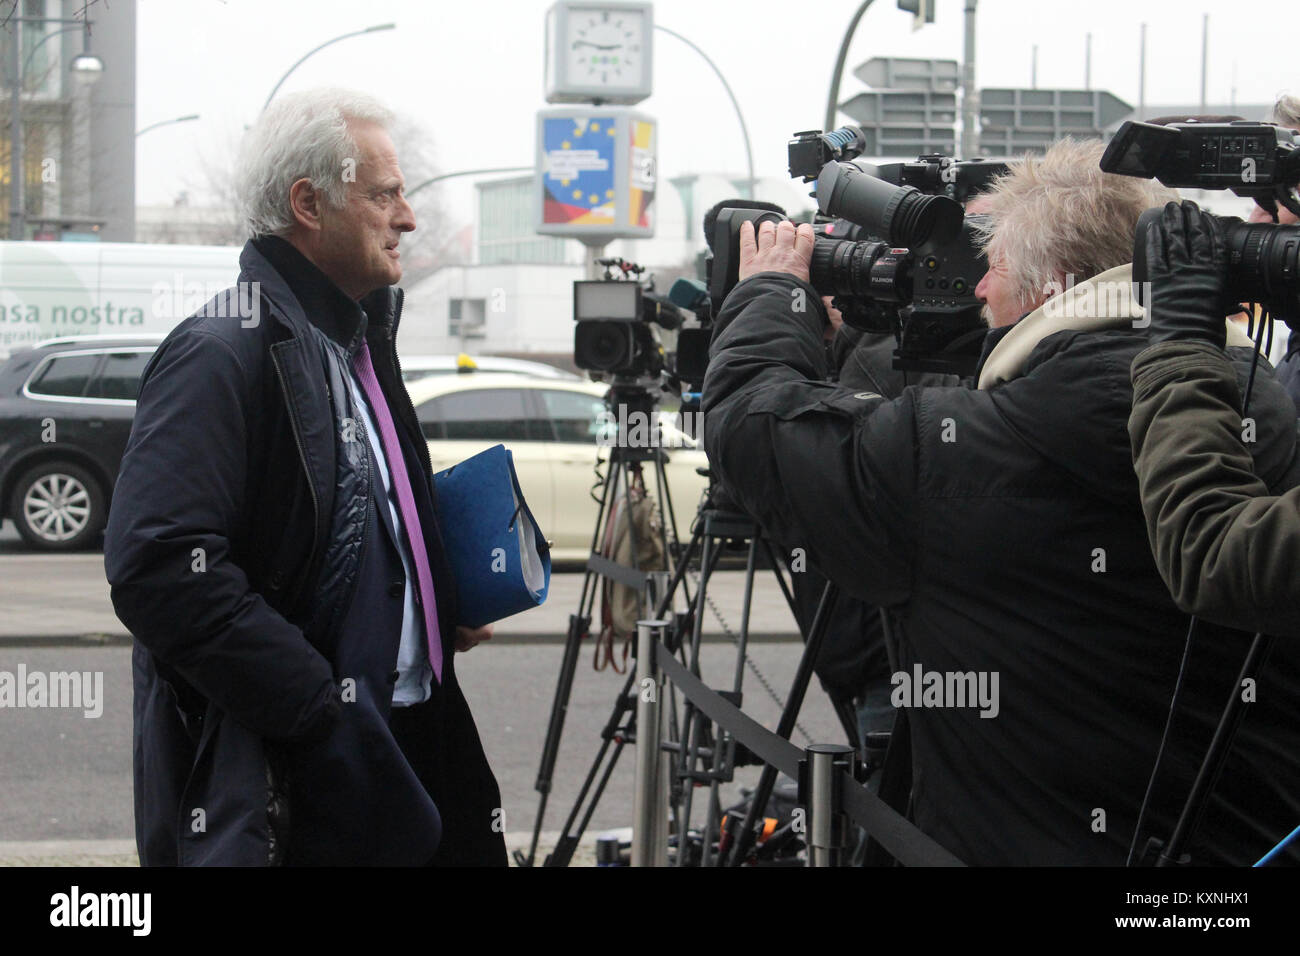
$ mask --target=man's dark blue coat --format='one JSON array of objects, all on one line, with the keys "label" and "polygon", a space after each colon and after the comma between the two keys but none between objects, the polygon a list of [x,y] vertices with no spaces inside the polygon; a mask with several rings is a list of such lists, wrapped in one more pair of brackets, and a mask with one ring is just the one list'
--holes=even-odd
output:
[{"label": "man's dark blue coat", "polygon": [[[105,544],[106,569],[116,613],[133,634],[135,803],[137,842],[142,864],[505,864],[499,791],[454,671],[454,583],[443,552],[427,449],[401,378],[395,348],[402,292],[383,288],[363,301],[364,316],[315,310],[309,317],[279,268],[299,255],[279,240],[256,240],[242,252],[240,284],[179,325],[162,344],[144,373],[133,429],[113,496]],[[340,432],[343,423],[358,422],[345,366],[365,338],[394,418],[432,565],[444,651],[444,675],[430,702],[406,713],[411,739],[397,740],[389,725],[405,576],[368,442]]]}]

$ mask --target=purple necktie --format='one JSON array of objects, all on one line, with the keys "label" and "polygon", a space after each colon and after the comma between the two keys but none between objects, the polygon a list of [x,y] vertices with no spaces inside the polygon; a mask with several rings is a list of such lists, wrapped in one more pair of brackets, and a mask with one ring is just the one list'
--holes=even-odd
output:
[{"label": "purple necktie", "polygon": [[393,486],[396,491],[399,510],[416,569],[420,601],[424,614],[430,659],[436,679],[441,683],[443,655],[437,618],[437,608],[430,567],[410,482],[392,417],[376,376],[367,344],[363,342],[353,359],[360,383],[370,402],[372,413],[381,437]]}]

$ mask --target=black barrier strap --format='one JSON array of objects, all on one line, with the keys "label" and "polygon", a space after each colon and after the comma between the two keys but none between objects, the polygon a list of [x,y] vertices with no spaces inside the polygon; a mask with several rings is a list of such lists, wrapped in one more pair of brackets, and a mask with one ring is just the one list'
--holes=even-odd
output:
[{"label": "black barrier strap", "polygon": [[935,866],[964,867],[963,862],[886,804],[845,772],[841,772],[841,789],[845,812],[898,861],[906,866]]},{"label": "black barrier strap", "polygon": [[629,566],[618,563],[594,551],[589,557],[587,563],[587,568],[601,576],[625,585],[633,589],[639,593],[644,588],[648,573]]},{"label": "black barrier strap", "polygon": [[[683,693],[691,703],[767,763],[798,780],[800,762],[805,754],[799,748],[763,727],[706,685],[684,665],[660,642],[655,648],[657,666]],[[960,860],[852,778],[847,772],[840,772],[840,783],[846,813],[904,866],[965,866]]]},{"label": "black barrier strap", "polygon": [[657,666],[682,690],[686,698],[713,721],[723,727],[761,759],[791,777],[798,779],[800,761],[805,757],[803,751],[778,735],[771,733],[716,692],[707,686],[684,665],[677,660],[663,644],[659,643],[655,649]]}]

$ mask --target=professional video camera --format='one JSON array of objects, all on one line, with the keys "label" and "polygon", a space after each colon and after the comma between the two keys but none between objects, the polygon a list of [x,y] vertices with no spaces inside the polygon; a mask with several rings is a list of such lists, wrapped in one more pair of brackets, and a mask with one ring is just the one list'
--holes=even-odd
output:
[{"label": "professional video camera", "polygon": [[[962,162],[935,155],[924,155],[915,162],[875,165],[855,160],[866,146],[861,129],[846,126],[827,133],[812,131],[797,133],[788,148],[791,176],[817,182],[815,193],[821,213],[810,272],[811,285],[821,294],[834,296],[834,304],[851,326],[873,332],[893,332],[900,342],[894,358],[894,368],[968,375],[974,371],[986,327],[980,317],[982,305],[973,292],[987,268],[978,241],[983,219],[965,215],[961,204],[1008,170],[1004,163],[980,160]],[[710,237],[714,255],[710,271],[710,294],[716,311],[738,280],[740,223],[785,219],[772,209],[729,208],[719,211]]]},{"label": "professional video camera", "polygon": [[[1290,130],[1270,124],[1250,122],[1152,124],[1129,121],[1122,125],[1108,146],[1099,164],[1104,172],[1157,180],[1168,187],[1225,190],[1253,199],[1276,216],[1276,203],[1300,217],[1300,203],[1294,191],[1300,180],[1300,138]],[[1221,217],[1230,254],[1228,269],[1228,291],[1234,301],[1256,303],[1294,327],[1300,322],[1300,225],[1245,223],[1234,217]],[[1141,289],[1147,277],[1145,248],[1148,229],[1162,212],[1152,208],[1139,217],[1135,238],[1133,277]]]},{"label": "professional video camera", "polygon": [[618,258],[597,259],[606,270],[603,279],[574,281],[575,364],[585,371],[622,378],[657,378],[664,370],[664,350],[654,327],[677,329],[681,323],[681,314],[670,300],[654,291],[653,280],[639,281],[645,268]]}]

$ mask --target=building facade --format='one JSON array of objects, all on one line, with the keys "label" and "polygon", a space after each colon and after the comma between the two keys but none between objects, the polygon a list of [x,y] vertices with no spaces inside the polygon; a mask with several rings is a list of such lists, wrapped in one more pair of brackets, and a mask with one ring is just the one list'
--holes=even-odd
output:
[{"label": "building facade", "polygon": [[[455,353],[554,356],[572,353],[574,332],[572,282],[586,277],[591,250],[576,240],[535,233],[534,177],[522,176],[479,184],[474,227],[474,258],[470,265],[445,267],[408,288],[399,337],[402,354]],[[703,215],[717,202],[747,194],[743,177],[701,174],[672,178],[656,197],[654,238],[610,241],[601,255],[635,261],[656,277],[658,291],[666,292],[676,277],[696,274],[696,260],[706,245],[701,226]],[[806,186],[788,179],[760,179],[756,184],[757,198],[779,204],[795,217],[814,208]]]},{"label": "building facade", "polygon": [[[3,236],[10,237],[12,183],[15,169],[20,165],[23,185],[23,239],[133,241],[135,237],[135,102],[136,0],[88,3],[84,0],[15,0],[12,11],[14,20],[0,37],[0,75],[3,79],[5,121],[0,132],[0,210],[5,224]],[[22,120],[21,162],[16,162],[10,130],[15,96],[19,101]],[[75,71],[72,66],[79,56],[88,52],[98,58],[103,69]]]}]

